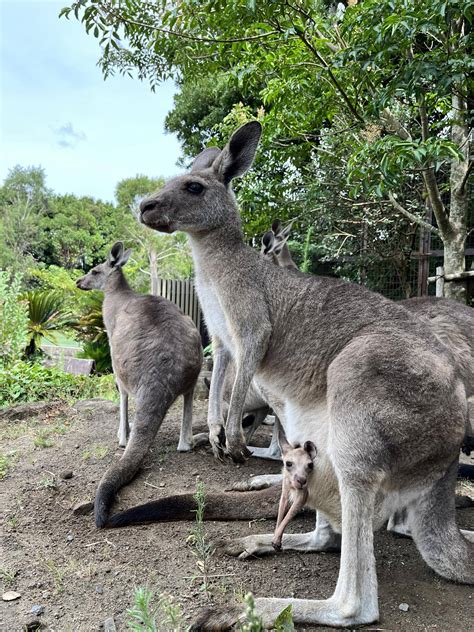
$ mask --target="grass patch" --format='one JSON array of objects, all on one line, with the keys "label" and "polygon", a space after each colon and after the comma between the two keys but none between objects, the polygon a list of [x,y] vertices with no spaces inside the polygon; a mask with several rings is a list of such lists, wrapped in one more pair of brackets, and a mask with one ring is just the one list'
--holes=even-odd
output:
[{"label": "grass patch", "polygon": [[0,453],[0,479],[3,479],[7,474],[9,470],[18,458],[18,454],[14,451],[4,453]]},{"label": "grass patch", "polygon": [[52,577],[54,582],[56,591],[60,594],[63,590],[63,581],[66,576],[72,573],[76,570],[77,566],[76,562],[73,560],[68,561],[70,562],[65,562],[61,565],[57,564],[53,559],[49,558],[41,560],[44,566]]},{"label": "grass patch", "polygon": [[10,569],[4,566],[0,566],[0,576],[3,583],[5,587],[13,584],[15,579],[16,573],[17,575],[16,571]]},{"label": "grass patch", "polygon": [[35,447],[45,448],[49,448],[54,446],[54,441],[50,437],[50,430],[43,429],[39,431],[37,436],[33,440]]},{"label": "grass patch", "polygon": [[106,457],[110,450],[107,446],[98,445],[94,445],[89,449],[83,451],[82,456],[83,460],[87,460],[93,457],[100,460]]}]

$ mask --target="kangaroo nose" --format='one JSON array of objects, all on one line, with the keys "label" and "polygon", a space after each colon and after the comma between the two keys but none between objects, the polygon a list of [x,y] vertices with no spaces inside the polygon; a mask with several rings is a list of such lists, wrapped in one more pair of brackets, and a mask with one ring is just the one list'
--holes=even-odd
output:
[{"label": "kangaroo nose", "polygon": [[155,209],[157,207],[157,203],[155,200],[149,199],[144,199],[140,204],[140,215],[143,215],[146,211],[150,211]]},{"label": "kangaroo nose", "polygon": [[79,288],[81,288],[81,283],[82,279],[78,279],[77,281],[76,279],[76,286]]}]

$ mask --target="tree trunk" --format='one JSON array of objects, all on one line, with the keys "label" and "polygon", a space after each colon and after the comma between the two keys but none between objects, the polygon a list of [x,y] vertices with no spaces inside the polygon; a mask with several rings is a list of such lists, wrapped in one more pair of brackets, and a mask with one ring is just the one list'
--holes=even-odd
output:
[{"label": "tree trunk", "polygon": [[[450,235],[444,235],[444,266],[445,274],[457,274],[465,271],[465,243],[467,235],[468,209],[468,181],[469,159],[469,129],[467,123],[467,101],[461,96],[455,93],[452,98],[452,141],[459,147],[462,154],[462,160],[453,160],[451,164],[450,183],[450,206],[449,219],[451,227]],[[467,299],[467,281],[453,281],[445,284],[445,296],[465,303]]]},{"label": "tree trunk", "polygon": [[149,253],[150,277],[150,290],[152,295],[157,296],[158,294],[158,285],[157,262],[157,255],[154,250],[150,250]]}]

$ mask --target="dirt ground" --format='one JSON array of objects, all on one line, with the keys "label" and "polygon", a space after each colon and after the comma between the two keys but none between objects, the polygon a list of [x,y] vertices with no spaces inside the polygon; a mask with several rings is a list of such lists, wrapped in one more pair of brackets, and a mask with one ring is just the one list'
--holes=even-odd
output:
[{"label": "dirt ground", "polygon": [[[158,592],[167,591],[176,597],[188,620],[207,602],[197,582],[191,580],[196,571],[196,560],[187,541],[192,522],[160,524],[112,530],[96,530],[92,514],[75,516],[72,510],[77,502],[93,498],[96,485],[109,464],[122,453],[117,447],[118,407],[110,402],[93,401],[76,407],[58,406],[48,413],[20,421],[0,420],[3,453],[10,461],[10,470],[0,483],[2,530],[1,578],[3,591],[17,591],[22,596],[15,601],[1,602],[0,630],[15,632],[36,619],[51,632],[91,632],[100,629],[106,618],[113,617],[118,632],[127,629],[127,609],[132,606],[135,586],[148,586]],[[386,532],[379,532],[375,539],[379,584],[381,622],[367,629],[389,631],[463,631],[474,630],[474,587],[456,585],[440,579],[425,565],[411,540],[396,538]],[[122,490],[115,509],[121,509],[172,493],[194,491],[198,478],[204,482],[208,490],[219,490],[253,474],[278,472],[278,463],[252,459],[244,466],[217,463],[207,447],[185,455],[176,452],[181,406],[179,402],[170,411],[141,472],[131,484]],[[328,597],[334,589],[339,563],[338,554],[284,554],[242,561],[215,555],[212,561],[212,600],[221,607],[234,602],[243,594],[251,590],[256,596]],[[205,523],[209,539],[273,531],[274,522]],[[194,402],[196,430],[205,430],[206,402]],[[458,523],[465,528],[474,528],[473,508],[458,510]],[[294,522],[290,530],[311,530],[315,519],[309,515]],[[37,619],[31,612],[32,606],[44,606],[44,612]],[[264,444],[271,429],[266,428],[258,434]],[[409,604],[408,612],[401,611],[399,604]],[[66,472],[72,473],[72,478],[63,478]],[[473,492],[467,485],[462,492]]]}]

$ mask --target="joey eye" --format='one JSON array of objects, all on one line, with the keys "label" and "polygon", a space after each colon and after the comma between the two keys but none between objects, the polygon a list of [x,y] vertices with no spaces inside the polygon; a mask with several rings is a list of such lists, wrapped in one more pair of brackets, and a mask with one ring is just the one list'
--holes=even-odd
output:
[{"label": "joey eye", "polygon": [[314,465],[311,461],[308,465],[308,469],[311,470],[315,469],[314,468]]},{"label": "joey eye", "polygon": [[98,270],[94,270],[94,268],[91,272],[92,275],[98,275],[99,273],[99,271]]},{"label": "joey eye", "polygon": [[286,461],[285,464],[285,465],[287,468],[291,468],[293,464],[294,463],[290,461]]},{"label": "joey eye", "polygon": [[204,190],[204,186],[201,183],[197,182],[191,182],[186,185],[186,188],[190,193],[198,195],[199,194]]}]

